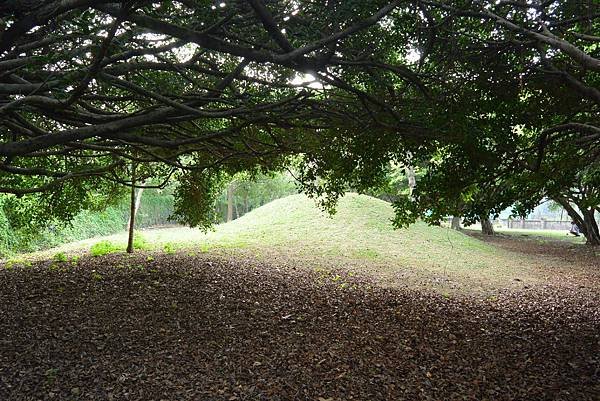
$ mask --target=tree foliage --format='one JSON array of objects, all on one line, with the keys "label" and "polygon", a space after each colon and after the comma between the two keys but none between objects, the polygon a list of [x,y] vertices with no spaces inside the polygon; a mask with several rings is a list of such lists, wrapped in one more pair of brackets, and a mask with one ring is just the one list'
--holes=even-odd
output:
[{"label": "tree foliage", "polygon": [[[330,209],[348,186],[362,191],[383,184],[390,163],[425,166],[428,172],[411,195],[396,201],[397,224],[407,224],[419,217],[434,222],[460,208],[469,220],[514,203],[524,211],[543,196],[564,197],[582,186],[594,188],[600,156],[600,36],[600,6],[595,2],[533,1],[499,1],[495,2],[396,0],[341,1],[235,0],[220,2],[197,0],[163,1],[99,1],[11,0],[0,5],[0,171],[0,191],[46,202],[54,196],[57,207],[42,209],[68,218],[76,207],[87,207],[84,201],[91,188],[132,185],[129,165],[141,165],[138,182],[159,182],[159,187],[177,175],[182,186],[176,192],[177,217],[200,227],[212,222],[207,205],[215,199],[221,175],[258,169],[277,170],[295,154],[304,155],[299,169],[303,191],[322,199],[322,205]],[[595,203],[594,191],[586,190],[586,202]]]}]

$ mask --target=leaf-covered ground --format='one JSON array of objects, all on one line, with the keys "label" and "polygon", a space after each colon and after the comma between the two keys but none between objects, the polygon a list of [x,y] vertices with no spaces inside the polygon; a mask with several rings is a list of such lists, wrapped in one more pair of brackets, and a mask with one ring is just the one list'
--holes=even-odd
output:
[{"label": "leaf-covered ground", "polygon": [[0,400],[419,400],[600,400],[600,301],[597,291],[584,285],[565,288],[551,285],[519,290],[499,290],[496,296],[483,299],[425,294],[406,289],[383,289],[365,277],[253,261],[181,254],[142,254],[132,257],[121,255],[81,259],[76,263],[43,261],[32,265],[0,269]]}]

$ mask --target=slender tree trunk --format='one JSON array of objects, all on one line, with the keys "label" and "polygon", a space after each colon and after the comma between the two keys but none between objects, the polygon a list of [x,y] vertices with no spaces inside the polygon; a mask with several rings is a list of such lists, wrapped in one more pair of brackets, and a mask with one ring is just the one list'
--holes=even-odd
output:
[{"label": "slender tree trunk", "polygon": [[244,194],[244,214],[247,214],[249,210],[248,197],[248,193],[247,190]]},{"label": "slender tree trunk", "polygon": [[485,216],[481,216],[480,219],[481,226],[482,232],[485,235],[493,235],[495,234],[494,229],[492,223],[489,218],[490,217]]},{"label": "slender tree trunk", "polygon": [[[145,188],[139,188],[137,192],[135,203],[134,217],[135,216],[137,216],[141,203],[142,196],[144,189]],[[131,226],[130,225],[131,219],[131,213],[127,223],[127,227]]]},{"label": "slender tree trunk", "polygon": [[230,183],[227,190],[227,222],[229,222],[233,220],[233,209],[234,191],[234,187],[233,183]]},{"label": "slender tree trunk", "polygon": [[[135,220],[136,208],[136,199],[135,176],[135,171],[132,171],[132,181],[130,203],[130,210],[129,227],[128,240],[126,252],[129,253],[133,253],[134,249],[133,247],[134,237]],[[133,169],[135,170],[135,166]]]},{"label": "slender tree trunk", "polygon": [[459,216],[453,216],[452,218],[451,225],[451,229],[457,230],[461,230],[461,226],[460,225],[461,221],[461,217]]},{"label": "slender tree trunk", "polygon": [[408,182],[409,192],[409,193],[412,198],[413,191],[416,185],[416,176],[413,167],[407,165],[404,167]]}]

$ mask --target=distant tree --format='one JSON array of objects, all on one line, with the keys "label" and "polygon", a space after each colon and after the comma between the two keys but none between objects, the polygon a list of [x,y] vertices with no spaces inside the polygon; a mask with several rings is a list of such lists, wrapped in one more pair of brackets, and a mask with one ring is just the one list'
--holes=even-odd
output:
[{"label": "distant tree", "polygon": [[251,174],[247,173],[239,173],[231,177],[224,194],[219,197],[216,204],[217,210],[226,208],[225,221],[230,221],[243,215],[256,208],[275,200],[298,192],[295,182],[287,173],[271,173],[267,174],[256,172]]},{"label": "distant tree", "polygon": [[451,228],[455,230],[461,230],[461,217],[459,216],[452,216],[451,223]]},{"label": "distant tree", "polygon": [[482,233],[485,235],[495,235],[495,231],[493,225],[488,216],[484,215],[480,217],[480,221]]}]

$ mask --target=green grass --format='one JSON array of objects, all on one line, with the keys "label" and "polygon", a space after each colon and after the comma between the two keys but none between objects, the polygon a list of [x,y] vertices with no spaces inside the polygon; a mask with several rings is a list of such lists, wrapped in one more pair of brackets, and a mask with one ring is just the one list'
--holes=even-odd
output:
[{"label": "green grass", "polygon": [[584,236],[576,237],[572,235],[568,235],[567,231],[555,230],[536,230],[514,229],[506,229],[498,229],[497,232],[506,235],[521,237],[529,237],[534,239],[538,239],[557,240],[570,242],[575,243],[585,243],[586,241]]},{"label": "green grass", "polygon": [[[391,224],[393,211],[389,203],[365,195],[349,194],[340,200],[336,215],[331,216],[319,210],[313,201],[302,195],[296,195],[277,200],[253,211],[234,221],[217,226],[214,231],[203,233],[196,229],[178,227],[149,230],[137,236],[138,248],[149,249],[170,253],[184,248],[190,254],[195,252],[231,256],[249,256],[276,263],[299,264],[310,267],[339,268],[357,272],[368,272],[376,276],[382,283],[392,285],[441,286],[444,292],[468,288],[472,290],[515,285],[518,277],[520,285],[543,281],[541,275],[535,272],[535,265],[540,262],[532,256],[512,253],[448,228],[431,227],[419,222],[407,229],[394,230]],[[77,252],[92,246],[91,253],[97,255],[121,251],[125,249],[126,233],[103,238],[71,244],[58,248],[54,252]]]},{"label": "green grass", "polygon": [[[103,256],[109,254],[115,253],[122,252],[126,250],[126,244],[122,240],[116,243],[110,240],[106,239],[93,244],[90,248],[90,254],[93,256]],[[144,235],[138,232],[134,234],[133,248],[136,250],[143,250],[152,249],[153,245],[148,242]]]},{"label": "green grass", "polygon": [[102,256],[113,253],[119,252],[123,250],[123,247],[108,240],[103,240],[91,246],[90,251],[91,256]]},{"label": "green grass", "polygon": [[[579,237],[568,235],[566,230],[537,230],[513,228],[501,228],[495,227],[495,230],[498,234],[526,239],[530,239],[540,241],[561,241],[578,244],[582,244],[586,242],[585,238],[583,235]],[[480,232],[480,228],[478,224],[469,227],[465,227],[465,230],[477,232]]]},{"label": "green grass", "polygon": [[58,262],[67,262],[68,260],[68,259],[67,255],[63,252],[57,252],[53,257],[54,260]]}]

